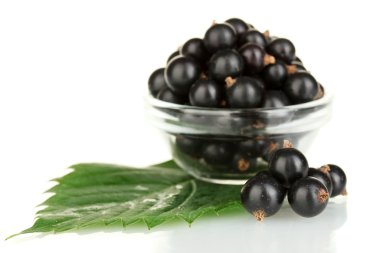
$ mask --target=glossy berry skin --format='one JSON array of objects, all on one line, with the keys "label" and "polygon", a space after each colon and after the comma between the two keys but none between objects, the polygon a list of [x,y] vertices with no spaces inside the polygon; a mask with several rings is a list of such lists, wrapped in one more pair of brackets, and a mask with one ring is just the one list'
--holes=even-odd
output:
[{"label": "glossy berry skin", "polygon": [[237,18],[232,18],[225,21],[225,22],[231,25],[232,25],[235,30],[237,35],[239,35],[245,32],[249,29],[248,25],[242,20]]},{"label": "glossy berry skin", "polygon": [[189,136],[178,135],[176,138],[175,143],[176,147],[181,151],[193,157],[197,157],[200,156],[202,149],[203,142],[199,139],[188,137]]},{"label": "glossy berry skin", "polygon": [[266,52],[259,46],[252,43],[248,43],[244,45],[239,49],[239,52],[242,57],[244,61],[245,72],[249,74],[255,74],[259,72],[263,69],[265,65],[264,62],[264,58],[266,54]]},{"label": "glossy berry skin", "polygon": [[180,54],[179,50],[178,50],[174,52],[168,57],[167,61],[167,65],[174,57],[181,55]]},{"label": "glossy berry skin", "polygon": [[169,88],[175,93],[179,95],[187,95],[192,84],[200,77],[201,71],[200,65],[192,58],[187,56],[177,56],[170,61],[165,71],[165,80]]},{"label": "glossy berry skin", "polygon": [[346,188],[347,178],[344,172],[341,168],[337,166],[332,164],[328,164],[330,171],[328,172],[331,178],[333,191],[332,192],[331,197],[334,197],[340,195],[344,192]]},{"label": "glossy berry skin", "polygon": [[276,108],[286,106],[291,104],[287,96],[280,90],[267,90],[265,93],[264,100],[263,98],[262,108]]},{"label": "glossy berry skin", "polygon": [[203,41],[204,39],[204,44],[210,53],[214,53],[219,50],[228,48],[232,48],[235,46],[237,39],[237,35],[235,30],[232,25],[228,24],[224,23],[226,24],[215,24],[210,27],[206,32]]},{"label": "glossy berry skin", "polygon": [[284,187],[288,188],[296,181],[307,176],[309,168],[308,163],[304,155],[298,150],[294,148],[282,148],[275,151],[272,156],[269,162],[269,170],[272,174]]},{"label": "glossy berry skin", "polygon": [[202,156],[206,162],[210,165],[214,165],[216,166],[229,164],[233,154],[233,148],[230,143],[224,142],[211,142],[204,145],[203,148]]},{"label": "glossy berry skin", "polygon": [[253,157],[245,153],[238,152],[233,156],[232,161],[230,167],[233,173],[246,173],[253,172],[256,168],[257,161],[257,157]]},{"label": "glossy berry skin", "polygon": [[163,68],[162,68],[155,70],[150,76],[148,81],[148,85],[150,93],[155,97],[156,97],[159,92],[162,88],[167,86],[165,80],[164,75],[165,69]]},{"label": "glossy berry skin", "polygon": [[294,104],[304,103],[312,101],[315,99],[318,93],[319,86],[316,80],[310,73],[306,72],[300,72],[302,71],[289,75],[286,81],[283,86],[283,90],[285,93]]},{"label": "glossy berry skin", "polygon": [[312,217],[317,215],[321,213],[326,207],[328,203],[329,197],[328,191],[326,187],[322,182],[315,178],[311,177],[308,177],[297,180],[291,187],[288,192],[288,201],[292,209],[298,214],[304,217]]},{"label": "glossy berry skin", "polygon": [[263,71],[262,71],[261,75],[265,83],[267,88],[272,89],[280,89],[285,81],[288,75],[287,69],[286,65],[282,62],[277,60],[274,64],[270,64],[264,67]]},{"label": "glossy berry skin", "polygon": [[267,52],[272,55],[281,60],[289,64],[295,59],[295,52],[296,52],[295,48],[293,44],[290,40],[283,38],[277,38],[270,42],[267,47]]},{"label": "glossy berry skin", "polygon": [[210,80],[204,80],[200,79],[193,84],[190,89],[189,96],[190,104],[194,106],[207,107],[209,107],[213,108],[220,107],[223,96],[223,91],[222,89],[223,87],[219,85],[216,81]]},{"label": "glossy berry skin", "polygon": [[313,177],[321,181],[326,187],[330,196],[332,197],[331,195],[333,190],[332,183],[330,175],[314,168],[309,168],[308,175],[309,177]]},{"label": "glossy berry skin", "polygon": [[167,102],[177,104],[184,104],[187,102],[187,98],[176,94],[173,92],[167,87],[163,87],[157,95],[157,99]]},{"label": "glossy berry skin", "polygon": [[257,108],[261,103],[262,99],[264,95],[264,89],[260,81],[259,82],[256,78],[244,76],[236,77],[235,83],[231,86],[227,88],[226,94],[227,102],[231,108]]},{"label": "glossy berry skin", "polygon": [[188,40],[182,47],[180,51],[182,55],[187,56],[193,57],[196,60],[201,64],[202,64],[208,60],[210,56],[204,44],[202,39],[197,38],[193,38],[193,39]]},{"label": "glossy berry skin", "polygon": [[279,211],[283,202],[284,198],[286,194],[286,189],[272,176],[267,172],[260,172],[247,181],[241,190],[241,201],[246,210],[253,215],[256,219],[260,221],[267,217],[272,215]]},{"label": "glossy berry skin", "polygon": [[209,64],[209,73],[212,78],[220,82],[224,82],[227,77],[236,77],[242,73],[244,67],[244,63],[243,59],[237,51],[230,49],[224,49],[226,50],[221,50],[214,54],[211,58]]},{"label": "glossy berry skin", "polygon": [[267,44],[267,42],[265,36],[259,31],[251,28],[247,31],[239,36],[238,44],[239,46],[240,47],[246,44],[247,43],[252,43],[257,45],[264,49],[266,48]]}]

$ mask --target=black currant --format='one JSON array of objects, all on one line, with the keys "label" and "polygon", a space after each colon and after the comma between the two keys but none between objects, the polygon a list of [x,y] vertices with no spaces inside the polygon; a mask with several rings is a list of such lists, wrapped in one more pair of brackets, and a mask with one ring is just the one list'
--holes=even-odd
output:
[{"label": "black currant", "polygon": [[345,195],[347,194],[346,189],[347,178],[345,173],[341,168],[336,165],[331,164],[327,164],[329,165],[322,166],[320,170],[325,173],[328,173],[331,179],[332,185],[332,190],[331,197],[334,197],[340,195]]},{"label": "black currant", "polygon": [[[307,176],[309,168],[308,163],[305,156],[298,150],[294,148],[290,147],[286,147],[278,149],[274,152],[269,162],[269,170],[276,179],[288,189],[295,181],[299,179]],[[284,146],[288,145],[286,141]]]},{"label": "black currant", "polygon": [[176,138],[175,143],[176,147],[181,151],[191,156],[196,157],[200,156],[202,149],[203,142],[199,139],[187,136],[179,135]]},{"label": "black currant", "polygon": [[239,46],[240,47],[246,44],[247,43],[252,43],[257,45],[264,49],[265,49],[267,44],[265,36],[259,31],[251,28],[252,29],[250,29],[239,36],[238,44]]},{"label": "black currant", "polygon": [[231,164],[231,168],[233,172],[244,173],[251,172],[255,170],[257,162],[257,157],[253,157],[245,153],[239,152],[233,156]]},{"label": "black currant", "polygon": [[314,100],[318,97],[319,89],[319,85],[315,78],[311,74],[307,72],[300,72],[302,71],[289,75],[286,81],[283,85],[283,89],[285,93],[294,104],[305,103]]},{"label": "black currant", "polygon": [[169,88],[175,93],[181,95],[187,95],[192,84],[199,78],[201,73],[201,69],[199,65],[193,58],[185,56],[177,56],[170,61],[165,71],[165,80]]},{"label": "black currant", "polygon": [[287,96],[280,90],[267,90],[265,93],[265,94],[262,105],[263,108],[273,108],[286,106],[291,104]]},{"label": "black currant", "polygon": [[272,176],[267,172],[260,172],[247,181],[241,190],[241,199],[242,203],[246,210],[254,216],[258,221],[262,221],[266,217],[270,216],[278,212],[282,204],[286,194],[286,189]]},{"label": "black currant", "polygon": [[239,142],[237,147],[239,151],[249,154],[251,156],[256,157],[260,157],[264,155],[267,148],[269,144],[269,139],[264,136],[256,136],[255,138],[251,139],[249,139]]},{"label": "black currant", "polygon": [[273,40],[268,44],[267,48],[267,52],[272,55],[281,60],[289,64],[295,59],[295,48],[293,44],[290,40],[283,38],[278,38]]},{"label": "black currant", "polygon": [[223,87],[219,85],[216,81],[212,80],[211,79],[207,80],[200,79],[193,84],[190,89],[189,96],[190,104],[194,106],[207,107],[220,107],[222,101],[223,95]]},{"label": "black currant", "polygon": [[225,22],[231,25],[232,25],[235,30],[237,35],[239,35],[245,32],[249,29],[248,25],[242,20],[238,18],[232,18],[225,21]]},{"label": "black currant", "polygon": [[233,153],[234,149],[230,142],[223,142],[219,141],[221,142],[212,142],[208,143],[203,146],[202,156],[206,162],[210,165],[216,165],[214,166],[223,165],[228,165],[231,160]]},{"label": "black currant", "polygon": [[246,73],[251,74],[255,74],[261,71],[266,65],[275,63],[275,59],[274,57],[267,54],[266,53],[261,47],[252,43],[247,43],[240,48],[239,51],[244,61],[244,65]]},{"label": "black currant", "polygon": [[208,68],[210,76],[217,81],[224,82],[226,78],[230,76],[233,77],[239,76],[242,72],[244,67],[244,63],[243,59],[237,51],[230,49],[224,49],[226,50],[221,50],[214,54],[211,58],[209,64],[209,68]]},{"label": "black currant", "polygon": [[213,53],[219,50],[228,48],[232,48],[234,47],[237,40],[237,35],[235,30],[232,25],[224,23],[225,24],[214,24],[207,30],[205,35],[204,38],[204,44],[209,52]]},{"label": "black currant", "polygon": [[177,104],[184,104],[187,102],[187,98],[183,96],[178,95],[174,93],[167,87],[163,87],[157,95],[157,99],[167,102]]},{"label": "black currant", "polygon": [[326,187],[330,196],[332,197],[331,195],[333,190],[332,183],[330,175],[314,168],[309,168],[308,175],[309,177],[313,177],[321,181]]},{"label": "black currant", "polygon": [[210,57],[209,53],[206,48],[202,39],[197,38],[193,38],[193,39],[188,40],[182,47],[180,51],[182,55],[186,56],[190,56],[197,60],[200,64],[203,64],[208,61],[209,57]]},{"label": "black currant", "polygon": [[174,57],[181,55],[180,54],[179,50],[178,50],[174,52],[168,57],[167,61],[167,65]]},{"label": "black currant", "polygon": [[148,86],[151,94],[155,97],[156,97],[159,92],[162,88],[167,86],[165,80],[164,75],[165,69],[163,68],[162,68],[155,70],[150,76],[148,82]]},{"label": "black currant", "polygon": [[326,207],[328,203],[329,198],[329,194],[327,188],[322,182],[315,178],[311,177],[308,177],[297,180],[291,187],[288,192],[288,201],[292,209],[298,214],[304,217],[312,217],[317,215],[321,213]]},{"label": "black currant", "polygon": [[255,78],[251,77],[244,76],[240,76],[235,79],[229,78],[226,79],[227,87],[226,96],[228,104],[232,108],[257,108],[261,103],[262,99],[264,95],[264,88],[261,82]]},{"label": "black currant", "polygon": [[267,88],[273,89],[277,89],[281,88],[287,77],[288,76],[287,67],[282,61],[276,61],[274,64],[270,64],[266,66],[263,70],[261,75],[264,81]]}]

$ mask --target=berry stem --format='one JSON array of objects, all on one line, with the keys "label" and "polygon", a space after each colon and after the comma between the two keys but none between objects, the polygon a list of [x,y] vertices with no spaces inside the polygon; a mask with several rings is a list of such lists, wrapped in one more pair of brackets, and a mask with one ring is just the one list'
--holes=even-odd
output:
[{"label": "berry stem", "polygon": [[242,160],[241,158],[238,162],[238,165],[239,171],[244,172],[248,170],[250,164],[248,160],[247,162],[247,160],[242,158]]},{"label": "berry stem", "polygon": [[328,174],[330,172],[330,168],[329,165],[324,165],[320,167],[320,171],[326,174]]},{"label": "berry stem", "polygon": [[264,64],[265,66],[270,64],[274,64],[276,61],[275,57],[268,54],[265,54],[264,59]]},{"label": "berry stem", "polygon": [[288,65],[286,66],[288,74],[292,74],[296,73],[298,69],[297,69],[296,65]]},{"label": "berry stem", "polygon": [[253,214],[253,215],[257,221],[263,221],[265,217],[265,212],[262,210],[256,210],[258,211],[254,211]]},{"label": "berry stem", "polygon": [[228,76],[225,80],[227,89],[228,88],[229,88],[233,86],[236,82],[236,79],[233,79],[233,78],[229,76],[229,78]]},{"label": "berry stem", "polygon": [[283,148],[293,148],[293,144],[288,140],[284,140],[283,143]]},{"label": "berry stem", "polygon": [[263,33],[263,35],[265,38],[269,38],[270,37],[270,33],[269,30],[265,30]]},{"label": "berry stem", "polygon": [[320,203],[325,203],[329,198],[329,193],[324,190],[325,189],[320,189],[318,193],[318,199]]},{"label": "berry stem", "polygon": [[344,189],[341,193],[342,196],[347,196],[348,194],[346,189]]}]

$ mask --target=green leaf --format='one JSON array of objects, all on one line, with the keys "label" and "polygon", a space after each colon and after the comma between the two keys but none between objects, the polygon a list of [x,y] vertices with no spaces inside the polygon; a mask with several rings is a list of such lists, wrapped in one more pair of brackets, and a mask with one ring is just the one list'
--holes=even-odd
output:
[{"label": "green leaf", "polygon": [[146,224],[149,229],[167,221],[180,218],[191,224],[194,220],[206,213],[217,213],[225,208],[236,207],[242,210],[239,195],[241,186],[220,185],[208,183],[195,179],[184,172],[172,161],[154,165],[148,168],[135,168],[105,164],[78,164],[71,167],[74,171],[60,178],[54,180],[59,184],[47,191],[55,194],[41,204],[46,207],[37,213],[37,218],[33,226],[21,232],[20,234],[38,232],[61,232],[96,225],[120,224],[124,227],[133,223],[142,222]]}]

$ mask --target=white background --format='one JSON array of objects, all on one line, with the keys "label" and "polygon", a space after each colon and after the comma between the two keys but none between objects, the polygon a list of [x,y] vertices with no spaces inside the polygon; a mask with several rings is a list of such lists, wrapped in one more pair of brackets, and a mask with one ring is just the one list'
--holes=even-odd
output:
[{"label": "white background", "polygon": [[[374,1],[236,1],[91,1],[68,0],[64,1],[0,1],[0,252],[102,252],[107,251],[122,252],[280,252],[344,252],[355,250],[379,252],[378,236],[369,229],[379,227],[378,184],[380,174],[378,166],[379,129],[380,91],[379,73],[380,39],[378,26],[380,18]],[[269,29],[272,34],[289,38],[293,41],[302,60],[322,84],[335,90],[334,118],[323,128],[308,153],[309,163],[314,166],[329,163],[340,164],[347,172],[349,197],[334,200],[322,215],[312,219],[301,218],[292,213],[289,207],[284,207],[279,214],[259,224],[248,215],[226,216],[198,220],[189,229],[184,222],[163,225],[152,230],[134,227],[122,232],[117,229],[88,233],[69,233],[57,235],[27,235],[4,241],[6,237],[32,225],[36,206],[48,196],[41,194],[53,184],[49,180],[63,174],[69,165],[80,162],[103,162],[142,166],[169,159],[170,155],[160,134],[145,121],[143,96],[147,93],[147,79],[153,70],[164,65],[169,54],[189,38],[202,36],[213,20],[221,22],[231,17],[239,17],[252,23],[260,30]]]}]

